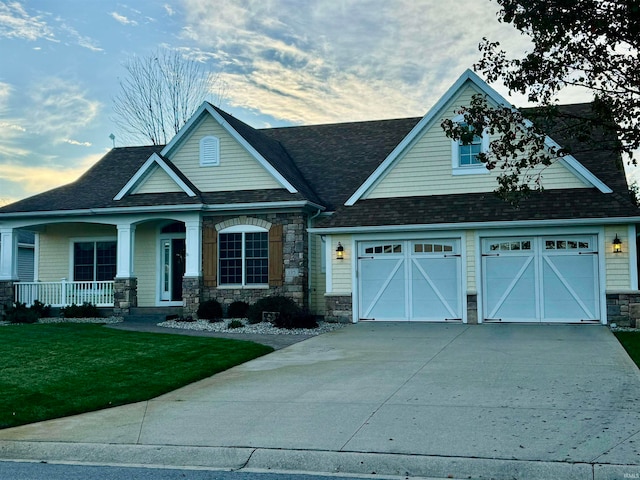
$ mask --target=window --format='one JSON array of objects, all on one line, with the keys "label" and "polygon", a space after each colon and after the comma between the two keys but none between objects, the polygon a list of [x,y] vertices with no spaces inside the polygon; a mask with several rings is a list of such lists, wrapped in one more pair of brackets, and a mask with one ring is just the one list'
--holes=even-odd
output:
[{"label": "window", "polygon": [[93,241],[89,242],[78,242],[74,243],[74,256],[73,277],[74,281],[110,281],[114,279],[116,275],[116,265],[117,247],[115,241]]},{"label": "window", "polygon": [[268,260],[269,243],[268,232],[260,227],[243,225],[239,225],[219,231],[219,259],[220,285],[267,285],[269,281]]},{"label": "window", "polygon": [[[452,159],[453,175],[473,174],[488,173],[489,171],[479,159],[478,154],[488,150],[489,140],[488,134],[484,133],[481,135],[474,135],[473,140],[469,143],[465,144],[461,141],[456,141],[452,140]],[[466,125],[462,121],[462,115],[453,120],[461,125]]]},{"label": "window", "polygon": [[219,138],[212,136],[205,136],[200,141],[200,166],[215,166],[219,165],[220,161],[219,154]]}]

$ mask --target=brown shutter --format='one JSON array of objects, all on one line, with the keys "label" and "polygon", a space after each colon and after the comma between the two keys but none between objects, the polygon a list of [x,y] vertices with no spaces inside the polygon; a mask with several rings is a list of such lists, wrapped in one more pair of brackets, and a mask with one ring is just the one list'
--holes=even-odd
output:
[{"label": "brown shutter", "polygon": [[272,225],[272,226],[269,232],[269,286],[283,286],[283,225]]},{"label": "brown shutter", "polygon": [[203,256],[203,281],[205,286],[213,287],[217,287],[217,272],[218,268],[217,261],[217,232],[215,228],[211,226],[203,227]]}]

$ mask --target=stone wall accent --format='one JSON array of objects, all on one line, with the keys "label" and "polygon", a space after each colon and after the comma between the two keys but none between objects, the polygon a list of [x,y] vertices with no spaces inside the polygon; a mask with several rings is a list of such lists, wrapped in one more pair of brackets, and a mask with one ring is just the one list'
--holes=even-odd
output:
[{"label": "stone wall accent", "polygon": [[324,321],[342,323],[352,323],[353,313],[352,296],[351,294],[343,295],[330,294],[326,295],[325,294],[326,308]]},{"label": "stone wall accent", "polygon": [[242,301],[252,304],[261,298],[276,295],[284,296],[293,299],[302,309],[307,309],[309,305],[308,278],[308,250],[307,215],[301,212],[296,213],[271,213],[241,216],[207,216],[203,218],[203,229],[207,227],[215,227],[218,231],[224,228],[241,224],[258,226],[268,229],[273,225],[283,225],[283,268],[284,276],[282,285],[257,288],[230,288],[222,286],[214,287],[202,286],[202,301],[214,299],[222,303],[224,311],[233,301]]},{"label": "stone wall accent", "polygon": [[114,315],[129,315],[131,308],[137,307],[137,278],[116,278],[114,281]]},{"label": "stone wall accent", "polygon": [[640,292],[618,293],[606,293],[607,311],[607,320],[608,324],[615,323],[620,326],[624,326],[640,328]]},{"label": "stone wall accent", "polygon": [[478,324],[478,311],[477,294],[467,294],[467,323],[472,325]]},{"label": "stone wall accent", "polygon": [[182,289],[183,303],[183,315],[186,317],[190,316],[197,319],[197,312],[201,301],[203,290],[203,279],[200,277],[183,277]]},{"label": "stone wall accent", "polygon": [[12,306],[14,302],[15,297],[14,288],[14,281],[0,281],[0,317],[4,314],[5,308]]}]

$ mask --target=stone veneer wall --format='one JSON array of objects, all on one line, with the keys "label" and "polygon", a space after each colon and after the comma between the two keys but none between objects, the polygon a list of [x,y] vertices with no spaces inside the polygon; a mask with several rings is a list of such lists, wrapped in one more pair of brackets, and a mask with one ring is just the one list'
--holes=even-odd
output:
[{"label": "stone veneer wall", "polygon": [[114,315],[127,315],[130,313],[130,309],[137,307],[137,278],[116,278],[114,281]]},{"label": "stone veneer wall", "polygon": [[348,323],[352,322],[353,309],[352,300],[352,294],[345,295],[329,294],[325,295],[326,307],[325,316],[324,320],[329,322]]},{"label": "stone veneer wall", "polygon": [[640,328],[640,292],[633,293],[606,293],[607,311],[607,320],[608,324],[615,323],[620,326],[627,326],[636,328]]},{"label": "stone veneer wall", "polygon": [[478,311],[477,294],[467,294],[467,324],[478,324]]},{"label": "stone veneer wall", "polygon": [[10,307],[14,302],[15,295],[14,290],[14,281],[0,281],[0,318],[4,312],[6,307]]},{"label": "stone veneer wall", "polygon": [[307,216],[301,213],[270,213],[242,216],[208,216],[203,218],[203,228],[212,227],[226,221],[236,224],[234,220],[240,218],[244,224],[254,224],[256,219],[264,220],[274,225],[283,225],[283,269],[284,277],[282,286],[271,286],[267,288],[231,288],[202,286],[202,301],[214,299],[220,302],[225,310],[233,301],[242,301],[252,304],[261,298],[274,295],[280,295],[293,299],[300,307],[305,309],[309,307],[308,281],[308,263]]}]

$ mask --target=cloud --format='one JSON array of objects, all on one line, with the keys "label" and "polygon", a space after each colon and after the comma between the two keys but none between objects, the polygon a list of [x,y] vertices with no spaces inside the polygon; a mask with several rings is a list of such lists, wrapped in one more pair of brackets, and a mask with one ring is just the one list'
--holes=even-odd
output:
[{"label": "cloud", "polygon": [[26,39],[24,40],[34,41],[40,39],[55,40],[55,36],[53,31],[40,16],[30,16],[20,3],[16,2],[8,2],[0,1],[0,37]]},{"label": "cloud", "polygon": [[115,20],[123,25],[137,26],[138,22],[134,20],[129,19],[129,18],[114,11],[114,12],[109,13]]},{"label": "cloud", "polygon": [[[30,195],[34,195],[48,190],[74,181],[103,156],[104,152],[100,153],[89,155],[80,159],[72,166],[57,165],[51,166],[27,166],[15,164],[0,164],[0,179],[5,183],[16,185],[23,193],[22,197]],[[11,188],[12,191],[16,191],[16,188]]]},{"label": "cloud", "polygon": [[168,16],[172,16],[175,14],[175,10],[168,4],[164,4],[163,7],[165,10]]},{"label": "cloud", "polygon": [[89,37],[83,36],[76,30],[72,27],[65,24],[61,24],[61,29],[70,35],[74,42],[81,47],[86,48],[92,51],[98,52],[105,51],[97,45],[97,41]]},{"label": "cloud", "polygon": [[43,79],[31,88],[30,95],[33,106],[28,111],[28,118],[26,123],[29,129],[40,134],[52,136],[54,142],[59,143],[73,137],[76,132],[89,125],[96,119],[101,107],[101,102],[87,98],[86,93],[77,84],[55,77]]},{"label": "cloud", "polygon": [[92,146],[92,143],[90,142],[81,142],[76,140],[70,139],[64,139],[63,142],[72,145],[83,146],[88,147]]},{"label": "cloud", "polygon": [[[276,118],[299,123],[370,119],[383,117],[423,115],[461,73],[479,58],[477,47],[483,36],[505,41],[513,48],[522,49],[528,40],[495,20],[496,6],[488,2],[464,0],[454,10],[446,3],[397,0],[386,2],[379,0],[311,0],[302,9],[296,0],[250,0],[242,2],[235,0],[184,0],[183,5],[186,22],[182,32],[183,39],[196,44],[188,50],[193,59],[215,63],[223,70],[221,76],[227,84],[228,103],[269,114]],[[484,29],[469,28],[470,18]],[[209,14],[215,6],[216,15]]]}]

